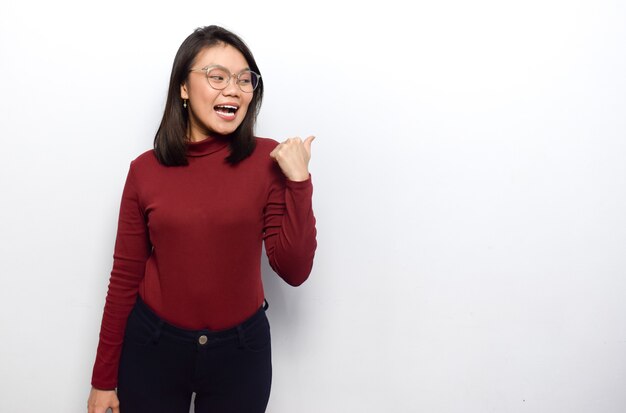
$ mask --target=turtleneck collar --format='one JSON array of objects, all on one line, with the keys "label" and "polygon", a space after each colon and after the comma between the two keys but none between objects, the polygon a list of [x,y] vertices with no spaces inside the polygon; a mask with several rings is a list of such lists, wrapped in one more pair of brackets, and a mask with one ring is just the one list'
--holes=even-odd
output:
[{"label": "turtleneck collar", "polygon": [[222,149],[227,146],[229,142],[228,139],[222,138],[213,137],[209,137],[201,141],[193,142],[187,142],[187,155],[193,157],[197,157],[209,155],[218,151]]}]

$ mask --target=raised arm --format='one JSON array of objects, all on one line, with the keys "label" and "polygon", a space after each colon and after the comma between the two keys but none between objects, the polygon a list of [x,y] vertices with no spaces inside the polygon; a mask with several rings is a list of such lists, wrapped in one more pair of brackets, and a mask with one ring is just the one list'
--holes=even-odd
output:
[{"label": "raised arm", "polygon": [[311,143],[315,137],[310,136],[304,141],[298,138],[289,139],[278,145],[269,155],[278,163],[270,189],[264,217],[264,239],[266,252],[271,266],[288,284],[295,286],[302,284],[308,277],[311,271],[316,248],[316,223],[312,207],[312,194],[313,190],[311,178],[308,168],[311,151]]}]

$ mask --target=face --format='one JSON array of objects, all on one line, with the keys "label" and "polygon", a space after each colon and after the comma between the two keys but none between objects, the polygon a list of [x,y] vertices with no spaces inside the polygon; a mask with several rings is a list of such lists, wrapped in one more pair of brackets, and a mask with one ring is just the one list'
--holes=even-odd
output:
[{"label": "face", "polygon": [[[199,51],[191,68],[198,69],[213,65],[220,65],[229,70],[233,77],[224,90],[217,90],[211,87],[207,81],[206,72],[202,71],[190,71],[185,83],[181,85],[181,97],[188,100],[187,105],[190,123],[190,141],[197,141],[205,139],[212,134],[226,135],[234,132],[244,119],[254,94],[243,92],[236,83],[235,75],[243,70],[248,69],[248,64],[242,53],[232,46],[224,44],[219,44]],[[237,108],[233,115],[233,108]]]}]

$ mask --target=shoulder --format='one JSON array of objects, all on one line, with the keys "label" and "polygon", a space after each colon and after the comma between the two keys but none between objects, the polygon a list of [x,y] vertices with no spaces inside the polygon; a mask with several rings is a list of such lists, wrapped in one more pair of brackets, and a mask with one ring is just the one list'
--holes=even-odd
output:
[{"label": "shoulder", "polygon": [[270,153],[274,150],[279,143],[275,140],[270,138],[260,137],[255,137],[255,145],[254,152],[252,153],[250,158],[255,159],[254,163],[258,162],[270,164],[274,163],[272,158],[270,157]]},{"label": "shoulder", "polygon": [[132,162],[135,163],[150,162],[157,161],[156,156],[154,152],[154,149],[151,149],[144,152],[135,158]]},{"label": "shoulder", "polygon": [[159,164],[153,149],[151,149],[144,152],[131,161],[131,168],[142,168],[154,166]]},{"label": "shoulder", "polygon": [[262,152],[266,152],[268,153],[272,151],[272,150],[280,143],[275,140],[270,138],[260,137],[255,137],[256,145],[256,149]]},{"label": "shoulder", "polygon": [[279,142],[271,138],[259,137],[255,137],[256,143],[255,151],[253,156],[256,160],[256,166],[265,172],[265,176],[269,177],[272,180],[279,179],[282,177],[282,173],[278,164],[269,154],[279,145]]},{"label": "shoulder", "polygon": [[149,179],[160,172],[158,172],[164,168],[159,162],[153,150],[147,150],[130,162],[128,174],[133,180],[142,181],[145,179]]}]

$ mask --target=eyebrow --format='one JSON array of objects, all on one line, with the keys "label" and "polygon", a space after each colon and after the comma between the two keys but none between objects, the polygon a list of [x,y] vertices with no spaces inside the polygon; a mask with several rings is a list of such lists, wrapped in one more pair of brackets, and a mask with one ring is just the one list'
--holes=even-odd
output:
[{"label": "eyebrow", "polygon": [[231,73],[239,73],[247,70],[251,70],[250,67],[247,66],[240,70],[236,71],[230,71],[230,69],[223,65],[215,63],[211,63],[209,64],[200,66],[200,67],[205,68],[212,66],[214,66],[226,69],[227,70]]}]

